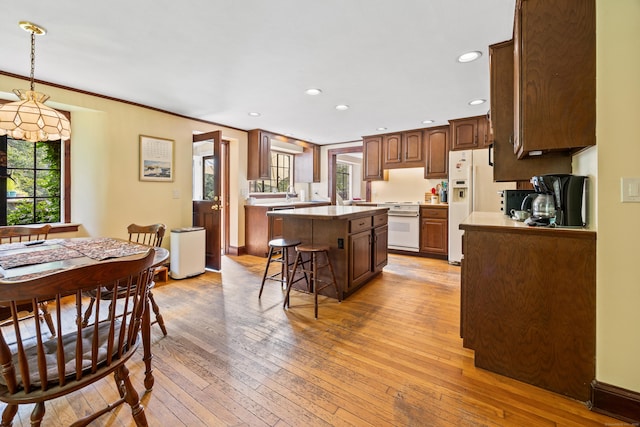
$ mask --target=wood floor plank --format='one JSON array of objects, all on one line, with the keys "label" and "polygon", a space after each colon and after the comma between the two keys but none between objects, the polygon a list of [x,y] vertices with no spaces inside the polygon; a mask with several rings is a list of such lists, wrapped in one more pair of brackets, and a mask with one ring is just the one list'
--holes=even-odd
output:
[{"label": "wood floor plank", "polygon": [[[313,317],[312,295],[293,291],[291,309],[282,309],[283,291],[277,283],[266,284],[261,300],[257,297],[265,259],[251,256],[223,257],[222,273],[208,272],[194,278],[158,283],[154,292],[169,332],[165,337],[156,326],[151,327],[155,389],[141,396],[150,425],[295,427],[302,426],[484,426],[491,427],[602,426],[620,421],[589,411],[583,403],[474,367],[473,352],[463,347],[459,336],[460,268],[439,260],[392,254],[382,274],[342,303],[326,298],[320,299],[319,319]],[[110,378],[50,405],[43,425],[56,425],[55,416],[66,421],[118,396]],[[96,426],[134,426],[128,406],[124,405],[95,421]],[[135,386],[141,390],[144,367],[139,353],[128,364]],[[14,426],[29,425],[30,408],[20,408]]]}]

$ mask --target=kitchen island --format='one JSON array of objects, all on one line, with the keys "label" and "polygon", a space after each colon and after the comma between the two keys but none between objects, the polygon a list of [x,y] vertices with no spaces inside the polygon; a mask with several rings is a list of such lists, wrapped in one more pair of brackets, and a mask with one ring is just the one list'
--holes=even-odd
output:
[{"label": "kitchen island", "polygon": [[[267,216],[282,219],[282,233],[285,239],[298,239],[304,244],[326,245],[330,248],[329,253],[342,299],[344,299],[379,274],[387,263],[387,207],[341,206],[318,206],[312,207],[271,211],[267,212]],[[321,293],[334,298],[338,297],[331,288],[325,288]],[[328,272],[320,272],[320,280],[329,280]],[[303,279],[295,284],[294,288],[304,288],[305,284]]]},{"label": "kitchen island", "polygon": [[530,227],[499,213],[474,212],[459,226],[463,231],[463,257],[461,265],[461,333],[464,347],[474,350],[476,366],[584,401],[590,400],[590,382],[595,378],[595,360],[596,232],[584,229],[566,228]]},{"label": "kitchen island", "polygon": [[282,222],[281,218],[271,217],[267,217],[267,212],[271,211],[302,208],[316,206],[330,205],[330,202],[318,201],[320,202],[310,201],[305,202],[299,201],[291,201],[282,200],[252,204],[245,205],[245,249],[247,254],[256,256],[267,257],[269,250],[268,242],[273,239],[282,238]]}]

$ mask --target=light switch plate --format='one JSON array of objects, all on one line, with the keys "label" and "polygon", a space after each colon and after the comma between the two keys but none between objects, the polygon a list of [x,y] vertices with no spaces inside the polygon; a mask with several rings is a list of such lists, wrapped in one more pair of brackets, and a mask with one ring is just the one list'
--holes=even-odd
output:
[{"label": "light switch plate", "polygon": [[640,178],[621,177],[621,201],[623,202],[640,203]]}]

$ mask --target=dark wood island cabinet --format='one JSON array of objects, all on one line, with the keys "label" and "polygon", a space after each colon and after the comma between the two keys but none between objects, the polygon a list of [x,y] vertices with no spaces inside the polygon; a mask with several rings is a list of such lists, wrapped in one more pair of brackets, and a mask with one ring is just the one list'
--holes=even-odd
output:
[{"label": "dark wood island cabinet", "polygon": [[[268,218],[282,218],[282,231],[284,238],[301,240],[303,244],[326,245],[330,248],[329,253],[342,299],[347,297],[380,273],[387,262],[387,207],[341,206],[327,206],[271,211],[267,212]],[[331,297],[335,297],[333,289],[327,288],[320,292]],[[320,271],[320,279],[329,280],[327,271]],[[304,280],[293,286],[304,287]]]},{"label": "dark wood island cabinet", "polygon": [[475,212],[459,226],[464,231],[461,276],[461,333],[464,347],[474,350],[476,366],[583,401],[590,400],[590,382],[595,378],[596,292],[596,232],[583,229],[529,227],[498,213]]}]

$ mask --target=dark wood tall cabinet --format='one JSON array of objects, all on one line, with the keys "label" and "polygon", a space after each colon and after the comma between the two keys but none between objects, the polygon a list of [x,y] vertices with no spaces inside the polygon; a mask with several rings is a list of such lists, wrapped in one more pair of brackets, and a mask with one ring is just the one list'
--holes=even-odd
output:
[{"label": "dark wood tall cabinet", "polygon": [[514,27],[514,151],[519,158],[555,150],[572,150],[595,145],[596,95],[596,85],[595,0],[517,0]]},{"label": "dark wood tall cabinet", "polygon": [[493,132],[494,181],[528,181],[533,175],[564,173],[571,173],[571,154],[566,151],[518,160],[514,150],[513,142],[514,104],[514,47],[513,40],[489,46],[491,106],[490,124]]},{"label": "dark wood tall cabinet", "polygon": [[253,180],[270,179],[270,164],[271,134],[261,130],[252,130],[248,132],[248,155],[247,180]]}]

